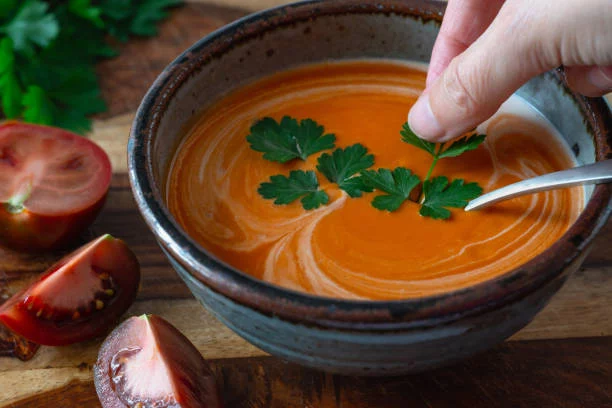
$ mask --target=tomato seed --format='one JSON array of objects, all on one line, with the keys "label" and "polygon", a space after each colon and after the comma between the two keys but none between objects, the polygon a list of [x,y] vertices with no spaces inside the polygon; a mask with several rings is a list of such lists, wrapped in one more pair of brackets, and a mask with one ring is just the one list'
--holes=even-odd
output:
[{"label": "tomato seed", "polygon": [[68,161],[62,168],[64,170],[75,170],[83,166],[83,161],[81,157],[75,157]]},{"label": "tomato seed", "polygon": [[14,167],[17,165],[17,161],[11,148],[7,147],[5,147],[0,150],[0,161],[4,162],[9,165],[9,166]]}]

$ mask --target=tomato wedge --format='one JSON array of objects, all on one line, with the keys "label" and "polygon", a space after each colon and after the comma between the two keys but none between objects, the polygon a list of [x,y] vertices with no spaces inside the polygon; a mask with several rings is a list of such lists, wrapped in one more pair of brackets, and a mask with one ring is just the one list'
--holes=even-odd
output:
[{"label": "tomato wedge", "polygon": [[0,124],[0,243],[10,247],[20,249],[51,249],[65,246],[73,242],[93,221],[101,209],[111,181],[111,165],[108,157],[102,149],[90,140],[58,128],[9,121]]},{"label": "tomato wedge", "polygon": [[94,379],[97,393],[103,408],[148,407],[171,408],[218,408],[222,406],[213,372],[194,345],[179,331],[163,318],[154,315],[136,317],[132,317],[124,322],[109,335],[102,345],[94,369]]},{"label": "tomato wedge", "polygon": [[131,305],[136,295],[140,279],[140,268],[136,257],[124,242],[109,235],[104,235],[63,258],[54,265],[29,287],[16,294],[0,306],[0,322],[14,332],[35,343],[52,346],[69,344],[89,339],[105,332]]}]

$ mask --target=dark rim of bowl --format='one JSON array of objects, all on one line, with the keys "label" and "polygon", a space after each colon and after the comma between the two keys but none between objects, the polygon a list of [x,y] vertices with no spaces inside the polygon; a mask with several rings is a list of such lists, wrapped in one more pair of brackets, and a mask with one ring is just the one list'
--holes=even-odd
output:
[{"label": "dark rim of bowl", "polygon": [[[361,330],[388,330],[430,326],[453,321],[501,307],[525,296],[563,274],[571,264],[582,261],[585,249],[605,223],[612,210],[611,202],[612,188],[608,185],[596,186],[589,202],[575,223],[555,244],[522,266],[490,280],[458,290],[425,297],[386,301],[365,301],[336,299],[312,295],[283,288],[254,278],[219,261],[191,239],[174,220],[166,206],[159,187],[155,184],[151,159],[153,141],[161,119],[172,98],[193,72],[199,70],[212,59],[220,57],[235,45],[244,43],[267,32],[324,16],[346,14],[393,14],[440,23],[445,6],[445,2],[428,0],[387,0],[375,1],[353,0],[307,0],[253,14],[226,26],[201,39],[172,62],[158,77],[144,98],[136,114],[128,145],[128,160],[130,181],[139,209],[160,243],[175,261],[182,265],[197,282],[237,303],[264,314],[323,328],[346,328]],[[581,110],[595,141],[597,161],[612,157],[612,117],[604,98],[587,98],[573,94],[567,90]],[[559,86],[563,86],[561,70],[556,70]]]}]

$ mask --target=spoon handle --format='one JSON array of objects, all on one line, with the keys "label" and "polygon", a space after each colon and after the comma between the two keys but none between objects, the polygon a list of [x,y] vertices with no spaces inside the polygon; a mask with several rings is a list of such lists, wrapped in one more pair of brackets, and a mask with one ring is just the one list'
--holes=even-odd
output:
[{"label": "spoon handle", "polygon": [[528,194],[561,188],[587,184],[595,184],[612,182],[612,159],[589,164],[528,179],[506,186],[483,195],[469,202],[464,211],[477,210],[508,199]]}]

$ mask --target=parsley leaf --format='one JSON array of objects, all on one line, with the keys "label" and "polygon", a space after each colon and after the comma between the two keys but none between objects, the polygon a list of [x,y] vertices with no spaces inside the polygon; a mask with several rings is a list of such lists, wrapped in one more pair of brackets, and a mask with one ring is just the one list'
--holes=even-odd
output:
[{"label": "parsley leaf", "polygon": [[25,107],[23,114],[24,118],[27,122],[51,125],[53,122],[53,104],[42,88],[33,85],[28,87],[27,91],[23,97],[23,103]]},{"label": "parsley leaf", "polygon": [[156,24],[168,15],[166,9],[175,6],[182,4],[183,0],[104,0],[95,2],[101,10],[102,18],[109,33],[117,39],[123,42],[127,41],[130,35],[151,36],[157,34],[157,29]]},{"label": "parsley leaf", "polygon": [[92,23],[97,27],[103,27],[104,23],[101,17],[102,9],[91,4],[91,0],[69,0],[69,10],[76,15],[86,20],[88,20]]},{"label": "parsley leaf", "polygon": [[414,133],[406,121],[400,133],[403,141],[414,146],[418,148],[426,151],[432,155],[436,155],[436,144],[425,140],[419,137]]},{"label": "parsley leaf", "polygon": [[19,116],[22,111],[22,100],[23,94],[20,86],[15,68],[15,59],[12,42],[10,38],[6,37],[0,41],[0,91],[2,104],[2,108],[6,117],[10,119]]},{"label": "parsley leaf", "polygon": [[[117,52],[109,45],[107,36],[108,28],[104,22],[104,27],[98,27],[89,20],[69,9],[68,5],[63,5],[54,10],[61,28],[60,32],[55,40],[39,54],[39,58],[45,60],[44,63],[52,62],[56,68],[70,69],[75,65],[83,66],[87,64],[91,65],[96,63],[100,57],[112,57],[117,55]],[[70,65],[65,62],[70,60]]]},{"label": "parsley leaf", "polygon": [[275,199],[274,204],[289,204],[301,198],[302,207],[306,210],[315,209],[329,202],[329,196],[325,191],[319,190],[319,184],[315,171],[310,171],[295,170],[290,172],[289,177],[282,175],[275,175],[270,177],[270,182],[265,182],[260,185],[258,192],[264,199]]},{"label": "parsley leaf", "polygon": [[460,208],[464,208],[468,202],[482,194],[482,188],[476,183],[465,183],[463,179],[455,179],[449,184],[448,177],[440,176],[432,179],[424,181],[423,186],[424,200],[420,212],[421,215],[437,219],[449,219],[452,213],[445,207]]},{"label": "parsley leaf", "polygon": [[23,4],[13,19],[4,29],[6,33],[13,41],[15,50],[30,55],[34,53],[34,46],[46,47],[59,33],[59,25],[54,15],[49,12],[49,5],[43,1],[35,0],[27,0]]},{"label": "parsley leaf", "polygon": [[486,136],[474,134],[468,137],[464,137],[452,143],[449,147],[445,149],[445,142],[438,145],[419,138],[412,130],[407,122],[406,122],[400,132],[403,141],[426,151],[434,158],[425,178],[425,181],[429,180],[439,159],[450,157],[456,157],[468,151],[477,149],[476,148],[484,141]]},{"label": "parsley leaf", "polygon": [[474,135],[464,137],[454,142],[447,148],[441,151],[438,155],[439,158],[456,157],[468,151],[475,150],[485,139],[486,135],[482,135],[472,134]]},{"label": "parsley leaf", "polygon": [[422,139],[415,134],[406,122],[400,132],[403,141],[414,146],[426,151],[436,158],[456,157],[470,150],[474,150],[484,141],[486,136],[474,134],[468,137],[464,137],[452,143],[449,147],[445,149],[442,143],[436,152],[436,144]]},{"label": "parsley leaf", "polygon": [[388,169],[368,170],[362,172],[362,177],[366,185],[385,193],[374,198],[372,202],[372,206],[380,210],[395,211],[408,199],[412,190],[420,184],[420,179],[409,170],[403,167],[397,167],[392,171]]},{"label": "parsley leaf", "polygon": [[156,23],[165,18],[169,14],[165,10],[169,7],[178,5],[182,3],[182,0],[143,0],[139,6],[135,15],[132,20],[130,28],[132,33],[141,36],[152,36],[157,34],[157,30]]},{"label": "parsley leaf", "polygon": [[0,0],[0,18],[4,18],[8,16],[12,13],[14,9],[17,5],[17,0]]},{"label": "parsley leaf", "polygon": [[300,122],[293,118],[286,116],[281,119],[280,123],[269,117],[263,118],[251,127],[247,140],[253,150],[264,153],[264,159],[281,163],[285,163],[298,158],[306,161],[308,156],[321,151],[333,148],[335,143],[335,136],[331,134],[324,134],[324,128],[311,119],[305,119]]},{"label": "parsley leaf", "polygon": [[[403,141],[426,151],[433,156],[432,164],[423,182],[407,168],[368,170],[374,163],[374,156],[362,145],[358,143],[344,148],[336,148],[332,153],[324,153],[319,156],[316,167],[330,182],[335,183],[351,197],[361,197],[363,193],[377,190],[381,193],[372,200],[372,207],[391,212],[398,210],[406,200],[417,201],[422,192],[425,196],[421,202],[420,215],[437,219],[448,219],[451,215],[449,208],[462,208],[482,193],[482,188],[476,183],[465,183],[463,179],[456,179],[449,184],[449,178],[442,176],[429,179],[438,159],[458,156],[465,152],[476,149],[485,139],[485,135],[473,135],[459,139],[445,149],[443,143],[439,145],[421,140],[406,123],[401,132]],[[323,127],[310,119],[299,121],[285,115],[280,123],[271,118],[264,118],[251,127],[251,133],[246,137],[253,150],[263,152],[266,159],[283,163],[296,158],[305,159],[310,154],[333,147],[335,140],[335,135],[324,135]],[[257,192],[266,199],[275,199],[274,204],[288,204],[300,199],[304,209],[308,210],[317,208],[329,202],[328,193],[319,189],[319,183],[315,171],[294,170],[287,177],[282,175],[271,176],[270,181],[261,184]]]},{"label": "parsley leaf", "polygon": [[105,25],[110,35],[123,42],[127,41],[131,32],[131,23],[133,12],[131,4],[132,0],[105,0],[100,3],[102,14]]},{"label": "parsley leaf", "polygon": [[340,188],[348,193],[351,198],[360,197],[364,191],[368,192],[372,191],[363,181],[360,177],[353,177],[360,172],[370,167],[374,164],[374,156],[371,154],[367,154],[367,150],[362,144],[355,144],[344,149],[340,148],[333,151],[331,155],[327,153],[322,154],[318,159],[318,163],[317,168],[330,182],[337,183]]},{"label": "parsley leaf", "polygon": [[88,116],[105,110],[106,106],[101,96],[95,65],[101,57],[111,57],[117,54],[108,40],[109,34],[127,40],[130,34],[148,35],[156,32],[155,24],[166,15],[164,10],[170,6],[180,4],[181,0],[70,0],[66,1],[48,0],[0,0],[0,94],[1,106],[0,115],[9,118],[19,118],[32,122],[59,126],[81,133],[91,130],[91,122]]}]

